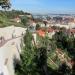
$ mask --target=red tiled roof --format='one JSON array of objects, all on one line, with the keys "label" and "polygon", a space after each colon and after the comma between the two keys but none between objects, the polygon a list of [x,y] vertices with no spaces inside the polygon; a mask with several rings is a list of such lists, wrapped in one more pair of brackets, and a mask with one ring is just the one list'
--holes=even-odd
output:
[{"label": "red tiled roof", "polygon": [[75,33],[75,29],[71,29],[70,32]]},{"label": "red tiled roof", "polygon": [[36,31],[39,36],[44,37],[45,37],[45,31],[44,31],[40,29],[41,30],[38,30]]}]

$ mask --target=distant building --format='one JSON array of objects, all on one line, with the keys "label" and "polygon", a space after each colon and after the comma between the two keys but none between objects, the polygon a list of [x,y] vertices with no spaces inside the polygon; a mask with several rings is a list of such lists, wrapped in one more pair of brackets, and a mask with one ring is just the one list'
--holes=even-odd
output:
[{"label": "distant building", "polygon": [[10,19],[10,21],[20,23],[21,21],[22,20],[18,17],[14,17],[16,18]]},{"label": "distant building", "polygon": [[56,23],[62,23],[63,19],[62,17],[58,16],[57,17],[53,17],[53,19],[55,22]]},{"label": "distant building", "polygon": [[51,40],[53,36],[56,32],[54,29],[51,28],[48,28],[47,33],[48,36]]},{"label": "distant building", "polygon": [[22,20],[18,17],[14,18],[14,21],[18,23],[22,22],[20,21]]}]

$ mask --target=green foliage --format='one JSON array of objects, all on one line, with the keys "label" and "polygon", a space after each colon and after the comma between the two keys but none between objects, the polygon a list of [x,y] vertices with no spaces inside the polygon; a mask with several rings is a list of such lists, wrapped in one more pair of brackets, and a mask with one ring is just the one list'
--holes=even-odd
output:
[{"label": "green foliage", "polygon": [[57,47],[62,49],[66,47],[66,40],[67,42],[68,35],[62,31],[58,31],[60,32],[56,32],[56,33],[53,37],[53,38],[56,42]]},{"label": "green foliage", "polygon": [[37,63],[36,61],[37,65],[37,69],[38,67],[37,71],[38,71],[40,75],[48,75],[47,64],[47,51],[45,47],[40,47],[39,49],[38,47],[37,58]]},{"label": "green foliage", "polygon": [[25,47],[26,47],[31,49],[32,45],[32,40],[33,38],[31,33],[27,30],[26,35],[25,33],[24,39]]},{"label": "green foliage", "polygon": [[9,9],[11,5],[10,2],[10,0],[0,0],[0,6],[4,9]]},{"label": "green foliage", "polygon": [[[58,55],[57,55],[55,50],[57,49],[55,48],[61,48],[65,50],[68,50],[68,48],[73,48],[74,46],[75,39],[73,38],[75,37],[69,37],[68,35],[61,31],[62,32],[58,32],[55,34],[53,39],[49,39],[47,36],[43,38],[41,37],[39,37],[38,41],[39,47],[35,47],[32,43],[33,37],[32,38],[32,33],[30,33],[27,29],[26,35],[24,37],[24,43],[25,45],[21,54],[21,63],[19,64],[19,68],[15,69],[18,71],[16,71],[18,75],[57,75],[55,74],[60,75],[70,75],[70,71],[69,67],[65,64],[62,64],[61,63],[61,62],[58,57]],[[74,43],[73,44],[70,46],[70,43]],[[65,56],[65,58],[69,58],[66,56]],[[60,64],[61,64],[61,66],[59,66]],[[57,69],[57,71],[54,70]],[[60,47],[58,46],[61,45]],[[64,52],[63,50],[62,53]],[[51,68],[53,69],[48,69]],[[60,45],[59,43],[60,41]],[[65,54],[67,55],[69,54]]]},{"label": "green foliage", "polygon": [[24,26],[27,26],[28,18],[25,16],[24,15],[21,19],[21,23],[22,22]]},{"label": "green foliage", "polygon": [[[39,44],[39,48],[40,48],[42,47],[46,49],[46,52],[45,52],[47,57],[47,66],[52,68],[52,69],[56,69],[59,66],[55,64],[52,62],[52,59],[54,59],[55,58],[55,56],[53,56],[55,54],[55,51],[57,47],[56,47],[55,41],[51,39],[48,38],[47,36],[43,38],[38,36],[38,40],[39,40],[38,44]],[[38,50],[39,51],[39,50]],[[46,52],[47,52],[47,53]],[[53,56],[53,57],[52,56]],[[51,58],[52,57],[52,58]]]},{"label": "green foliage", "polygon": [[69,56],[75,57],[74,52],[75,54],[75,39],[73,34],[71,35],[69,35],[62,31],[58,32],[53,36],[53,38],[56,42],[57,48],[60,48],[64,50],[67,50],[69,54]]},{"label": "green foliage", "polygon": [[48,38],[47,36],[43,38],[39,36],[38,36],[37,40],[38,38],[38,43],[39,47],[46,47],[47,50],[51,52],[52,51],[56,49],[56,45],[54,40]]},{"label": "green foliage", "polygon": [[14,18],[19,17],[17,16],[22,15],[26,14],[22,11],[14,10],[10,11],[0,11],[0,27],[4,27],[13,25],[16,26],[25,27],[22,23],[18,23],[14,21]]},{"label": "green foliage", "polygon": [[38,24],[36,24],[36,30],[39,30],[40,29],[40,25]]},{"label": "green foliage", "polygon": [[58,72],[62,75],[71,75],[71,71],[70,68],[65,64],[67,63],[61,63],[63,64],[59,66]]},{"label": "green foliage", "polygon": [[21,75],[37,75],[36,66],[35,57],[36,59],[35,54],[36,56],[36,51],[34,50],[36,50],[32,43],[32,38],[33,38],[30,32],[28,30],[25,36],[24,37],[25,48],[24,46],[21,56],[21,60],[20,69],[16,72],[20,72],[20,71],[22,72],[17,74]]},{"label": "green foliage", "polygon": [[24,15],[26,14],[22,11],[18,10],[10,10],[12,11],[0,11],[1,12],[3,13],[1,14],[3,14],[10,19],[12,19],[18,17],[20,16],[18,15]]}]

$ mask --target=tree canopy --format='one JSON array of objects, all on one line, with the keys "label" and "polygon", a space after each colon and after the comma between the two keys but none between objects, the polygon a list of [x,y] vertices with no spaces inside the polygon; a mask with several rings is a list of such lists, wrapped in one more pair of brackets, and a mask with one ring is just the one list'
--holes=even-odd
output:
[{"label": "tree canopy", "polygon": [[4,9],[9,9],[11,5],[10,2],[10,0],[0,0],[0,6]]}]

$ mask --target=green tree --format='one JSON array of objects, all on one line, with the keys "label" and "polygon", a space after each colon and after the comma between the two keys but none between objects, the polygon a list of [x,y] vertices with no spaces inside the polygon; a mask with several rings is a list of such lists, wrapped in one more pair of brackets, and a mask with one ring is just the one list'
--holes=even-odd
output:
[{"label": "green tree", "polygon": [[0,6],[4,9],[9,9],[11,5],[10,2],[10,0],[0,0]]},{"label": "green tree", "polygon": [[73,65],[72,63],[72,74],[70,75],[75,75],[75,57],[73,57],[71,61],[72,61]]},{"label": "green tree", "polygon": [[25,35],[24,38],[25,47],[30,48],[31,50],[32,44],[32,40],[33,38],[31,33],[27,30]]},{"label": "green tree", "polygon": [[35,64],[36,58],[35,60],[36,54],[36,50],[35,52],[36,48],[33,46],[32,41],[33,38],[32,35],[28,30],[26,34],[24,37],[24,43],[25,45],[21,54],[21,62],[19,66],[20,66],[18,70],[17,68],[17,71],[18,75],[37,75],[36,66],[36,62]]},{"label": "green tree", "polygon": [[38,42],[39,46],[40,47],[44,47],[48,50],[46,51],[52,51],[56,49],[56,45],[55,40],[51,39],[50,39],[46,36],[43,38],[39,36],[38,35],[39,44]]},{"label": "green tree", "polygon": [[71,69],[67,66],[65,62],[63,63],[59,66],[58,73],[61,75],[71,75]]},{"label": "green tree", "polygon": [[63,31],[58,31],[60,32],[56,32],[54,36],[53,37],[53,38],[56,42],[56,44],[58,48],[62,48],[63,49],[67,47],[67,45],[66,47],[67,43],[68,35]]},{"label": "green tree", "polygon": [[45,47],[40,47],[39,49],[38,47],[37,58],[37,63],[36,61],[37,65],[38,71],[40,75],[48,75],[47,64],[47,51]]},{"label": "green tree", "polygon": [[40,25],[38,24],[36,24],[36,30],[39,30],[40,29]]},{"label": "green tree", "polygon": [[25,16],[24,15],[21,19],[21,23],[22,22],[24,26],[27,26],[28,18]]}]

